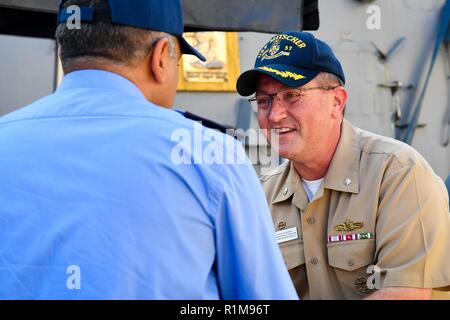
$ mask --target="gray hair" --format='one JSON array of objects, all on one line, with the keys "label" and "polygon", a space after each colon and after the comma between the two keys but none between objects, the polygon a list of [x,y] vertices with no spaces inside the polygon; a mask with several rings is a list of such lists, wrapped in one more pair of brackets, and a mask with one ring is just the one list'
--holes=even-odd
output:
[{"label": "gray hair", "polygon": [[[338,86],[345,86],[342,80],[334,74],[326,72],[321,72],[315,79],[318,81],[320,86],[325,86],[323,87],[329,86],[333,87]],[[347,105],[344,105],[344,109],[343,110],[342,115],[345,116],[346,110]]]},{"label": "gray hair", "polygon": [[[58,45],[63,68],[66,73],[72,71],[85,64],[92,64],[99,60],[105,61],[126,66],[133,66],[151,53],[156,42],[163,38],[169,39],[169,53],[172,58],[176,58],[175,41],[175,37],[169,34],[127,26],[98,22],[100,23],[81,23],[81,29],[69,29],[66,23],[61,23],[56,30],[56,38]],[[107,6],[106,0],[70,0],[65,2],[64,6],[67,7],[72,5],[83,6]]]},{"label": "gray hair", "polygon": [[334,74],[326,72],[320,72],[318,76],[317,75],[316,80],[318,80],[321,86],[344,86],[344,84],[342,80]]}]

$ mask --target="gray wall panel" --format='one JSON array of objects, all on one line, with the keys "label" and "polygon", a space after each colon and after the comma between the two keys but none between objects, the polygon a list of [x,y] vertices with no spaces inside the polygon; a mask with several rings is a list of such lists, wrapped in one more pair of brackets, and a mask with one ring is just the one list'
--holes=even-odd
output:
[{"label": "gray wall panel", "polygon": [[53,40],[6,36],[0,35],[0,115],[5,114],[30,103],[39,98],[52,93],[54,86],[55,64],[55,43]]}]

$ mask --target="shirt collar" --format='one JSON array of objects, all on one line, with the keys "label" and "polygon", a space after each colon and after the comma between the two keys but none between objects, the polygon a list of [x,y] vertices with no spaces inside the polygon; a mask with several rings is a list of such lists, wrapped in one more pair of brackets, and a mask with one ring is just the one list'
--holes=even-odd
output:
[{"label": "shirt collar", "polygon": [[[343,192],[355,193],[359,193],[359,164],[361,149],[359,145],[358,136],[355,130],[349,122],[344,119],[341,128],[341,134],[338,145],[335,152],[324,180],[324,188],[330,189]],[[280,189],[272,201],[273,204],[287,200],[295,193],[295,197],[299,197],[296,202],[302,203],[301,207],[305,207],[307,202],[306,194],[303,189],[302,182],[291,160],[290,166],[286,166],[287,173],[287,177],[284,184],[280,185]],[[319,194],[315,196],[321,196]]]},{"label": "shirt collar", "polygon": [[358,136],[354,128],[348,121],[344,119],[341,128],[341,134],[339,142],[326,175],[324,181],[324,187],[330,189],[344,192],[357,193],[359,192],[359,171],[361,151]]},{"label": "shirt collar", "polygon": [[297,189],[301,184],[300,177],[293,165],[292,161],[290,161],[289,165],[286,166],[287,176],[284,183],[280,185],[280,188],[274,199],[272,200],[272,204],[273,204],[284,201],[288,199],[295,193]]},{"label": "shirt collar", "polygon": [[56,92],[61,92],[72,89],[96,89],[111,90],[136,97],[139,97],[145,99],[145,97],[137,86],[132,82],[126,78],[118,74],[112,72],[101,70],[89,69],[72,72],[64,76],[62,81]]}]

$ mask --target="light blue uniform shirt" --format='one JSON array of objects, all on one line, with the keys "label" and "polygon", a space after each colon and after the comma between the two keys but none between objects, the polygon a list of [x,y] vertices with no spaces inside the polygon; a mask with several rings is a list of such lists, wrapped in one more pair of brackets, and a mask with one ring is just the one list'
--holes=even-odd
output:
[{"label": "light blue uniform shirt", "polygon": [[[296,299],[297,295],[290,279],[275,239],[273,225],[263,193],[251,164],[234,165],[201,163],[203,153],[179,137],[210,135],[199,143],[204,147],[216,139],[215,146],[231,148],[238,159],[246,159],[242,147],[233,139],[194,124],[174,111],[158,107],[148,102],[136,86],[123,77],[104,71],[86,70],[67,74],[57,92],[0,119],[0,299]],[[181,154],[200,163],[196,164],[176,164],[173,155]]]}]

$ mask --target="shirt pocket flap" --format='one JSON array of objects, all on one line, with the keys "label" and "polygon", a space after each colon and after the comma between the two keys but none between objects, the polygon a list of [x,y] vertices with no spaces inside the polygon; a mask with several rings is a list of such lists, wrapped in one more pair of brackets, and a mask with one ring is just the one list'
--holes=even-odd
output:
[{"label": "shirt pocket flap", "polygon": [[327,244],[328,255],[329,265],[336,268],[342,269],[348,271],[353,271],[368,265],[372,264],[374,261],[375,239],[367,239],[363,240],[358,240],[353,242],[349,242],[331,243]]},{"label": "shirt pocket flap", "polygon": [[295,241],[290,241],[286,243],[281,244],[280,247],[283,256],[288,269],[289,270],[294,268],[300,265],[305,264],[304,250],[303,243],[300,239]]}]

